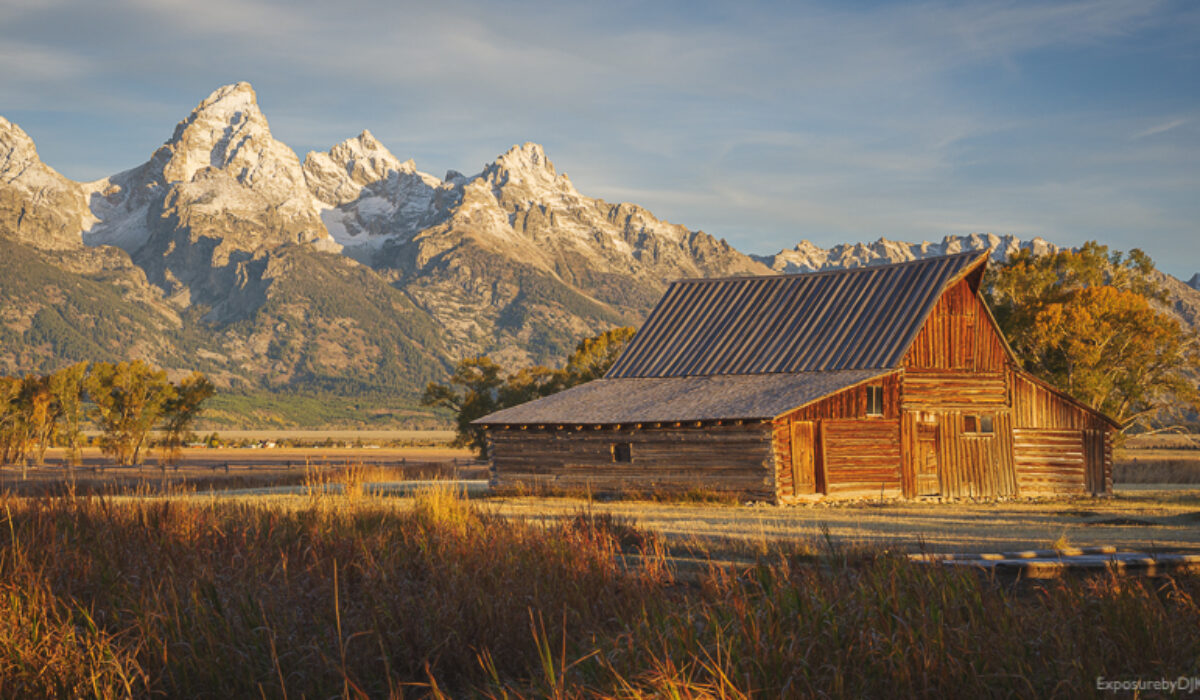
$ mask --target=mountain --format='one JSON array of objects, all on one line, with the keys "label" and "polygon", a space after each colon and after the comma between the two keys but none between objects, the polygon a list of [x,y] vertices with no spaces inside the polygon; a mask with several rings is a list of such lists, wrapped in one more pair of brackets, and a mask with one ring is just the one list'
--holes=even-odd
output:
[{"label": "mountain", "polygon": [[1196,273],[1185,283],[1194,289],[1200,290],[1200,273]]},{"label": "mountain", "polygon": [[[0,372],[46,371],[73,359],[145,359],[179,372],[195,368],[209,373],[228,394],[259,398],[239,405],[258,412],[270,393],[297,392],[345,402],[372,395],[382,403],[410,407],[426,381],[442,379],[458,356],[488,352],[509,363],[556,362],[582,336],[642,319],[670,280],[682,276],[769,272],[764,266],[706,234],[658,220],[635,204],[610,204],[581,195],[535,143],[515,147],[470,177],[452,171],[440,180],[395,157],[367,131],[303,161],[273,136],[250,85],[240,83],[219,88],[177,124],[169,139],[139,166],[92,183],[74,183],[42,163],[28,135],[7,121],[0,123],[5,158],[0,183],[0,246],[6,254],[0,289]],[[260,420],[278,419],[263,408]]]},{"label": "mountain", "polygon": [[939,243],[922,242],[917,244],[892,241],[882,238],[873,243],[840,244],[825,250],[805,239],[792,249],[784,250],[772,256],[751,256],[777,272],[788,273],[859,267],[869,265],[901,262],[974,250],[992,250],[992,260],[1002,262],[1019,250],[1029,250],[1035,255],[1053,254],[1061,248],[1037,236],[1027,242],[1010,235],[1002,236],[974,233],[961,236],[947,236]]},{"label": "mountain", "polygon": [[[74,183],[41,162],[31,139],[17,126],[0,118],[0,373],[46,371],[72,360],[142,358],[178,373],[200,368],[222,387],[216,411],[233,422],[267,424],[429,420],[415,401],[426,381],[442,380],[458,358],[487,352],[506,366],[559,362],[580,338],[614,326],[639,324],[674,278],[805,271],[891,262],[969,250],[993,249],[998,260],[1023,247],[1040,254],[1059,249],[1048,241],[975,234],[916,244],[884,240],[823,249],[807,241],[771,256],[748,256],[706,233],[658,219],[636,204],[607,202],[583,195],[534,142],[514,146],[471,176],[452,171],[438,178],[395,156],[368,131],[302,159],[273,136],[249,83],[224,86],[202,101],[140,166],[94,182]],[[1200,292],[1164,275],[1178,314],[1195,324],[1200,316]]]}]

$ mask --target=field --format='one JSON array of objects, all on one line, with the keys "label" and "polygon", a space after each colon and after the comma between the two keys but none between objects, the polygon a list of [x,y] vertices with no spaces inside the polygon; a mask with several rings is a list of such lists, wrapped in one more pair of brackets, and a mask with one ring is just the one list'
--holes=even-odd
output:
[{"label": "field", "polygon": [[[185,450],[177,462],[160,467],[158,452],[150,451],[146,464],[136,467],[115,467],[95,448],[84,448],[81,465],[71,468],[66,467],[63,449],[49,449],[45,467],[0,466],[0,490],[19,495],[62,493],[72,489],[77,493],[177,492],[216,489],[238,489],[296,485],[315,478],[352,470],[361,475],[369,469],[373,480],[382,481],[434,478],[483,478],[487,470],[476,463],[470,450],[441,446],[380,447],[210,448]],[[270,438],[251,433],[254,440],[281,438],[277,432],[269,432]],[[360,430],[345,441],[363,442]],[[330,431],[321,431],[321,440],[330,435]]]},{"label": "field", "polygon": [[455,497],[451,491],[432,488],[407,499],[381,499],[351,488],[338,495],[315,487],[305,496],[283,499],[180,497],[0,498],[0,694],[7,696],[368,697],[491,697],[1012,696],[1074,697],[1092,691],[1096,678],[1174,677],[1193,673],[1200,654],[1200,577],[1120,580],[1108,577],[1020,583],[992,579],[970,572],[917,565],[880,547],[840,545],[818,536],[769,543],[739,570],[713,569],[691,584],[675,579],[663,537],[616,514],[561,502],[563,518],[544,523]]},{"label": "field", "polygon": [[[1122,486],[1114,498],[962,504],[860,502],[792,507],[746,506],[727,499],[656,501],[500,496],[464,501],[451,485],[424,487],[402,498],[372,486],[399,478],[473,476],[466,453],[442,447],[195,450],[180,469],[75,469],[76,480],[94,479],[93,488],[60,489],[64,467],[0,471],[0,695],[4,697],[561,697],[1030,696],[1073,697],[1094,692],[1096,679],[1153,679],[1195,675],[1200,654],[1200,577],[1192,575],[1142,579],[1084,576],[1048,581],[1014,580],[911,563],[903,554],[916,551],[987,551],[1114,543],[1123,549],[1200,551],[1200,489]],[[371,465],[399,459],[424,466],[427,472]],[[290,484],[289,492],[227,490]]]}]

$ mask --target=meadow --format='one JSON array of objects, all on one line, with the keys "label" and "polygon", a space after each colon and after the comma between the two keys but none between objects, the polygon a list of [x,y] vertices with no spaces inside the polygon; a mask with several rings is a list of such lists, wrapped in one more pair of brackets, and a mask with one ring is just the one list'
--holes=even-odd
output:
[{"label": "meadow", "polygon": [[317,481],[302,497],[244,500],[210,495],[0,498],[0,696],[377,697],[496,697],[1005,696],[1013,694],[1072,697],[1092,691],[1096,678],[1174,677],[1195,672],[1200,654],[1200,577],[1125,580],[1106,576],[1039,582],[997,580],[967,571],[917,565],[879,545],[849,546],[821,536],[771,540],[745,551],[753,560],[734,568],[714,567],[688,581],[675,576],[667,538],[629,518],[581,505],[549,522],[499,512],[496,503],[461,500],[451,488],[433,487],[405,499],[376,498],[352,477],[336,495]]}]

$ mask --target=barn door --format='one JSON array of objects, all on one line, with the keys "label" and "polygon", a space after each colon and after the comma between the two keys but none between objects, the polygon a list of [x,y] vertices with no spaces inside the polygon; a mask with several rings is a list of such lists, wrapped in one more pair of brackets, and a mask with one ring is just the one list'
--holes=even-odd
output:
[{"label": "barn door", "polygon": [[815,424],[809,420],[791,423],[792,471],[794,494],[810,494],[815,492],[816,454],[816,438]]},{"label": "barn door", "polygon": [[916,485],[916,492],[918,496],[931,496],[940,495],[939,459],[938,452],[938,424],[921,421],[917,423],[916,432],[914,469]]},{"label": "barn door", "polygon": [[1093,495],[1101,495],[1107,492],[1107,488],[1105,475],[1104,432],[1096,430],[1085,430],[1083,434],[1083,453],[1085,462],[1086,490]]}]

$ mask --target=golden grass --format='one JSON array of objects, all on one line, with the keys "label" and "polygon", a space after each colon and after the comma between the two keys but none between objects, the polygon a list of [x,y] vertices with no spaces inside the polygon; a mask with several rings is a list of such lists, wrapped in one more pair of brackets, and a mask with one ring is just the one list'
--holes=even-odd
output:
[{"label": "golden grass", "polygon": [[1200,484],[1200,450],[1188,449],[1145,448],[1141,449],[1119,449],[1114,456],[1114,482],[1120,484]]},{"label": "golden grass", "polygon": [[[658,697],[903,696],[907,697],[1076,696],[1091,692],[1096,676],[1174,677],[1192,672],[1200,651],[1200,579],[1127,580],[1099,578],[1013,586],[964,572],[917,565],[873,547],[849,552],[827,536],[795,541],[790,549],[767,547],[758,560],[736,568],[712,568],[692,586],[677,583],[659,536],[618,515],[584,507],[548,526],[496,514],[493,503],[471,504],[447,488],[426,488],[404,505],[313,480],[310,493],[273,506],[210,498],[0,498],[0,694],[17,696],[320,697]],[[342,486],[351,487],[366,475],[346,473]]]}]

